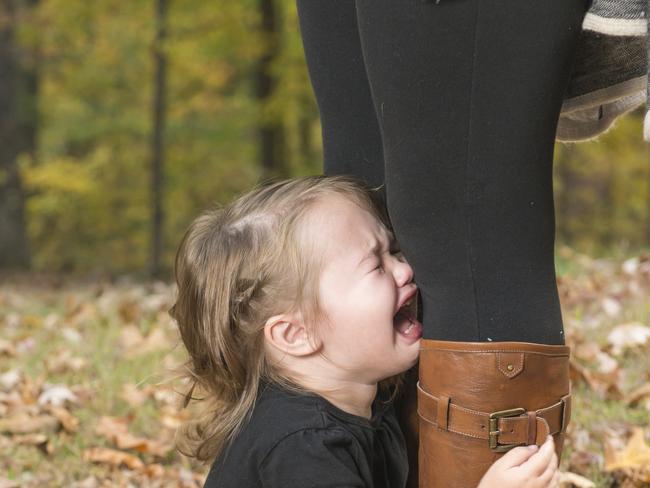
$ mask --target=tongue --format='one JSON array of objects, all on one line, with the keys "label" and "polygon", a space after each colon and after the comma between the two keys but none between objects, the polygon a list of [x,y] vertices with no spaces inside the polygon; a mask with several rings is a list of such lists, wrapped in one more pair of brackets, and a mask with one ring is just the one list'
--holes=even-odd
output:
[{"label": "tongue", "polygon": [[421,334],[422,327],[417,320],[413,320],[413,322],[407,317],[400,311],[396,316],[394,326],[397,331],[401,334],[407,337],[414,337]]}]

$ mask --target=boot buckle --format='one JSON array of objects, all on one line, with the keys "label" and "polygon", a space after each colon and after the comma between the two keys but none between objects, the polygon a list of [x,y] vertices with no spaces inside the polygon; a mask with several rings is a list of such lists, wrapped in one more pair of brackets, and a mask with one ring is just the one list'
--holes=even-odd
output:
[{"label": "boot buckle", "polygon": [[525,414],[526,410],[522,407],[494,412],[489,414],[489,446],[492,451],[497,452],[505,452],[517,446],[517,444],[498,444],[498,436],[500,433],[498,426],[498,422],[499,418],[516,417]]}]

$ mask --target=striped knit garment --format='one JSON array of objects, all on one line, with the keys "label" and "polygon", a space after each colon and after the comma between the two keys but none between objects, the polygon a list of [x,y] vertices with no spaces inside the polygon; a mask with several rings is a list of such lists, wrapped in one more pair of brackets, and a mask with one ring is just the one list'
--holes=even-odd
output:
[{"label": "striped knit garment", "polygon": [[650,142],[650,50],[650,0],[593,0],[585,16],[573,70],[562,107],[556,137],[560,141],[579,141],[592,139],[607,131],[619,116],[646,103],[646,111],[643,127],[643,140]]}]

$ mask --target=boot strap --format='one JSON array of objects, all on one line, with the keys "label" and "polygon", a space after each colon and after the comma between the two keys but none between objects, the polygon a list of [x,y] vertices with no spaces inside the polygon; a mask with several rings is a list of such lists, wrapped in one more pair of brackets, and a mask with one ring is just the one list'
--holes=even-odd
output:
[{"label": "boot strap", "polygon": [[506,451],[518,445],[536,444],[540,447],[549,435],[565,432],[570,419],[571,411],[571,394],[564,395],[556,404],[533,411],[527,411],[523,408],[518,408],[488,413],[470,409],[451,403],[449,397],[442,396],[438,398],[423,390],[418,380],[417,386],[418,396],[418,414],[423,420],[435,425],[440,429],[471,437],[488,440],[490,449],[499,452]]}]

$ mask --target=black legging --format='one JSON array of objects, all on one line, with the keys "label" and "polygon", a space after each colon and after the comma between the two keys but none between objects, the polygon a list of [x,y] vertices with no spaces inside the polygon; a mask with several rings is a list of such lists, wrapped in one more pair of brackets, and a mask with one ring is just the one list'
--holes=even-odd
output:
[{"label": "black legging", "polygon": [[556,126],[588,0],[440,0],[439,4],[417,0],[297,0],[301,31],[312,85],[319,105],[323,134],[325,174],[352,174],[375,186],[385,182],[387,207],[398,240],[415,273],[420,292],[425,339],[466,341],[522,341],[563,345],[563,327],[554,266],[554,220],[552,165]]}]

